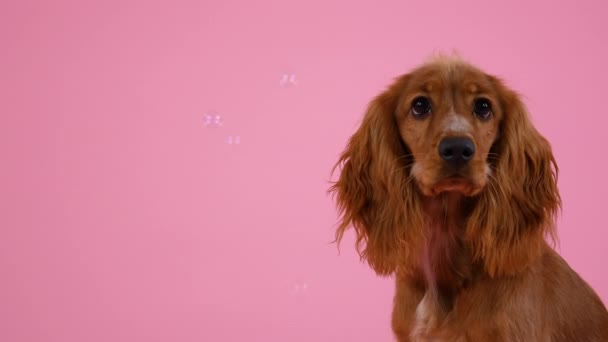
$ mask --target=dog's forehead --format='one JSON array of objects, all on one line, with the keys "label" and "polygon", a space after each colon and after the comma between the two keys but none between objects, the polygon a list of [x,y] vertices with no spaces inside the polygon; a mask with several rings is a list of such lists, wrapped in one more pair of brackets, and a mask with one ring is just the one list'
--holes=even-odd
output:
[{"label": "dog's forehead", "polygon": [[486,74],[477,68],[465,62],[458,60],[441,60],[428,63],[414,70],[410,74],[410,83],[408,88],[414,91],[420,91],[428,93],[439,92],[447,89],[458,90],[467,93],[475,94],[490,91],[490,83]]}]

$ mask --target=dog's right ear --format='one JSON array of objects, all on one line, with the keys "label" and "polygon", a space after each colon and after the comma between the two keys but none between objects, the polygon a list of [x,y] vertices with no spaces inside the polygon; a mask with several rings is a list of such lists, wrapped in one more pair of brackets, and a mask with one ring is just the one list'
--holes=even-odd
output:
[{"label": "dog's right ear", "polygon": [[401,77],[387,90],[375,98],[370,104],[359,128],[349,141],[334,169],[341,167],[340,177],[329,190],[337,197],[337,204],[340,214],[340,221],[336,233],[336,242],[340,241],[348,227],[352,226],[356,234],[357,250],[362,258],[380,275],[390,275],[399,267],[409,268],[412,248],[410,244],[422,235],[420,229],[422,227],[421,206],[414,183],[409,176],[411,157],[400,136],[395,112],[403,90],[407,82],[408,75]]}]

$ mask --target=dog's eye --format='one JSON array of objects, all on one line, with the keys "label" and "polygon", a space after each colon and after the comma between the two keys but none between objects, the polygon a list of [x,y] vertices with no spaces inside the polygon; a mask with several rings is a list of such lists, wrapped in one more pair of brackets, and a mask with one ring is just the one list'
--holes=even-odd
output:
[{"label": "dog's eye", "polygon": [[488,119],[492,114],[492,112],[491,103],[486,99],[481,98],[476,100],[475,101],[473,108],[473,113],[478,117],[481,119]]},{"label": "dog's eye", "polygon": [[411,112],[414,116],[419,117],[421,117],[431,112],[431,107],[429,99],[421,96],[414,99],[412,103]]}]

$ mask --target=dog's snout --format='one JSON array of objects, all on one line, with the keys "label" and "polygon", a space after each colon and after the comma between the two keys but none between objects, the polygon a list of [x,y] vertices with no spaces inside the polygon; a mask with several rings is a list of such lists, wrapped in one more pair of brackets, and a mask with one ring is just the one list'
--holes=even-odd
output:
[{"label": "dog's snout", "polygon": [[462,137],[449,137],[441,140],[438,150],[440,156],[446,163],[452,167],[460,167],[465,165],[468,161],[472,159],[475,153],[475,145],[471,139]]}]

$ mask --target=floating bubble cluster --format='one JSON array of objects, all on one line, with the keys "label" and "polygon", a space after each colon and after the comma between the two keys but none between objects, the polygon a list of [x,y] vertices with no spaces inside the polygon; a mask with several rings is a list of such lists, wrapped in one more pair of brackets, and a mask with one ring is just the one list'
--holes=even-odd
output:
[{"label": "floating bubble cluster", "polygon": [[[203,125],[208,128],[218,128],[224,126],[224,122],[222,116],[215,112],[210,111],[203,114]],[[281,87],[289,87],[298,85],[299,82],[296,77],[296,74],[292,73],[282,73],[279,83]],[[241,139],[239,135],[230,135],[225,138],[225,143],[229,145],[241,145]]]},{"label": "floating bubble cluster", "polygon": [[[203,115],[203,125],[208,128],[216,128],[223,127],[224,124],[222,116],[214,112],[208,112]],[[225,138],[225,143],[229,145],[240,145],[241,141],[240,135],[230,135]]]}]

